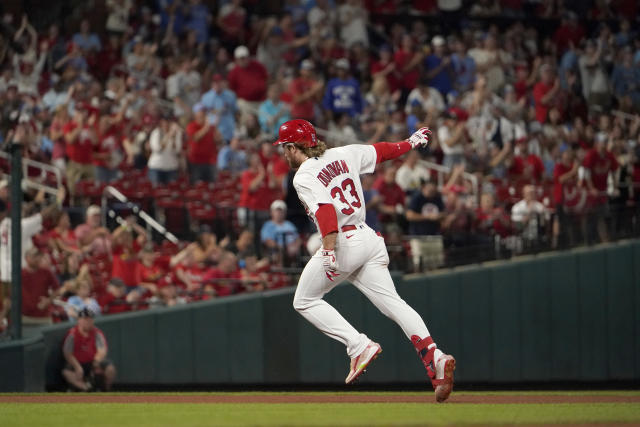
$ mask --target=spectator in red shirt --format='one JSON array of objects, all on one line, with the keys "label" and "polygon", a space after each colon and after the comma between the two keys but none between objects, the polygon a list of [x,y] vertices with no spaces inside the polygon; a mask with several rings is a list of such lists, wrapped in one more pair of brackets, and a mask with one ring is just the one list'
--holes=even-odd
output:
[{"label": "spectator in red shirt", "polygon": [[96,132],[94,128],[96,117],[93,113],[89,118],[85,108],[77,107],[73,116],[73,120],[64,125],[63,130],[66,146],[66,153],[69,160],[66,167],[66,173],[67,183],[71,196],[74,197],[75,193],[75,186],[77,182],[83,179],[93,179],[95,174],[92,162],[93,158],[93,148],[97,141]]},{"label": "spectator in red shirt", "polygon": [[263,164],[259,154],[255,153],[249,157],[249,168],[242,173],[241,178],[242,193],[238,205],[238,219],[241,225],[246,226],[253,230],[259,230],[259,227],[270,217],[269,208],[274,199],[273,194],[269,186],[267,175],[267,170]]},{"label": "spectator in red shirt", "polygon": [[416,87],[420,76],[419,67],[422,61],[423,57],[419,50],[415,49],[413,40],[410,35],[407,34],[402,37],[402,43],[399,49],[395,52],[394,57],[395,68],[400,74],[401,84],[403,93],[406,97],[410,91]]},{"label": "spectator in red shirt", "polygon": [[482,193],[480,201],[480,206],[476,211],[476,228],[480,236],[483,237],[485,242],[489,243],[493,241],[493,236],[498,235],[502,237],[507,237],[511,232],[511,225],[509,215],[501,207],[496,206],[494,196],[490,193]]},{"label": "spectator in red shirt", "polygon": [[98,300],[100,306],[104,314],[112,314],[130,311],[132,307],[139,299],[140,295],[136,292],[127,293],[127,287],[121,279],[114,278],[109,281],[106,287],[106,292],[99,295]]},{"label": "spectator in red shirt", "polygon": [[382,198],[381,204],[377,205],[380,213],[380,221],[384,224],[395,222],[396,215],[404,213],[405,201],[405,194],[401,187],[397,184],[395,179],[396,173],[396,167],[390,166],[385,169],[383,175],[376,180],[372,188],[377,191]]},{"label": "spectator in red shirt", "polygon": [[560,89],[560,82],[549,64],[545,64],[540,67],[541,79],[534,87],[533,94],[535,104],[536,120],[541,123],[545,123],[547,119],[548,111],[553,104]]},{"label": "spectator in red shirt", "polygon": [[544,165],[540,157],[534,154],[529,152],[529,140],[524,136],[517,141],[518,155],[514,156],[511,165],[507,171],[510,178],[521,183],[535,184],[541,181],[545,170]]},{"label": "spectator in red shirt", "polygon": [[237,264],[237,258],[233,253],[225,251],[221,255],[217,266],[206,273],[204,277],[205,289],[212,288],[217,296],[227,296],[236,293],[240,287],[242,276]]},{"label": "spectator in red shirt", "polygon": [[394,61],[392,49],[390,45],[383,45],[379,51],[379,59],[371,64],[370,70],[373,78],[380,76],[385,77],[389,87],[390,92],[393,93],[400,89],[401,89],[402,83]]},{"label": "spectator in red shirt", "polygon": [[228,81],[230,89],[238,96],[238,107],[246,114],[250,114],[258,109],[260,102],[264,101],[266,97],[268,78],[268,73],[265,67],[260,62],[249,57],[249,49],[245,46],[239,46],[234,50],[235,65],[228,74]]},{"label": "spectator in red shirt", "polygon": [[560,25],[555,32],[553,36],[553,40],[556,45],[559,54],[563,54],[570,46],[579,46],[585,35],[585,31],[579,23],[578,17],[575,13],[570,11],[564,15]]},{"label": "spectator in red shirt", "polygon": [[559,246],[564,248],[569,241],[574,242],[572,230],[575,228],[572,226],[584,211],[587,198],[586,193],[583,188],[579,186],[579,178],[578,174],[580,163],[575,157],[574,149],[568,148],[562,152],[561,161],[555,165],[553,178],[554,182],[553,197],[556,210],[556,220],[553,226],[553,231],[554,247]]},{"label": "spectator in red shirt", "polygon": [[[113,252],[112,277],[121,279],[127,287],[129,292],[137,290],[140,294],[144,293],[144,289],[138,289],[138,284],[136,274],[138,259],[138,254],[146,242],[146,230],[135,222],[135,217],[129,217],[126,222],[114,231],[113,236]],[[134,239],[134,233],[138,235]]]},{"label": "spectator in red shirt", "polygon": [[313,75],[314,71],[314,63],[309,59],[304,59],[301,64],[299,77],[292,81],[289,87],[289,92],[292,98],[291,109],[291,119],[304,119],[309,121],[313,121],[315,114],[315,104],[321,96],[324,84]]},{"label": "spectator in red shirt", "polygon": [[34,247],[26,252],[25,257],[26,265],[22,270],[22,322],[26,329],[30,327],[35,327],[52,323],[52,321],[49,309],[52,303],[52,298],[55,292],[59,287],[58,281],[50,269],[43,268],[43,261],[42,254],[38,248]]},{"label": "spectator in red shirt", "polygon": [[206,108],[199,103],[193,106],[194,118],[186,127],[187,141],[187,157],[189,164],[190,182],[193,183],[199,181],[214,182],[215,168],[218,153],[217,144],[222,139],[216,127],[210,124],[206,117]]},{"label": "spectator in red shirt", "polygon": [[107,391],[111,389],[116,373],[113,363],[107,359],[108,348],[107,341],[102,331],[94,325],[93,317],[94,313],[86,308],[79,312],[77,325],[68,332],[63,343],[63,352],[66,364],[62,371],[62,375],[69,384],[80,391],[88,391],[94,388]]},{"label": "spectator in red shirt", "polygon": [[140,258],[136,266],[136,281],[139,286],[145,289],[150,293],[154,295],[158,294],[158,281],[164,276],[165,272],[160,266],[156,264],[156,254],[151,247],[145,246],[140,253]]},{"label": "spectator in red shirt", "polygon": [[85,223],[78,225],[74,231],[76,237],[80,248],[84,251],[93,255],[109,255],[111,252],[111,232],[101,225],[102,217],[102,209],[96,205],[92,205],[87,208]]},{"label": "spectator in red shirt", "polygon": [[[585,180],[586,186],[592,198],[591,225],[595,221],[599,237],[601,241],[605,242],[609,241],[609,238],[605,221],[608,211],[607,183],[609,174],[616,171],[619,165],[615,157],[606,147],[606,137],[600,135],[597,137],[593,148],[586,153],[583,165],[585,172]],[[614,183],[613,189],[618,189],[618,177],[613,173]]]}]

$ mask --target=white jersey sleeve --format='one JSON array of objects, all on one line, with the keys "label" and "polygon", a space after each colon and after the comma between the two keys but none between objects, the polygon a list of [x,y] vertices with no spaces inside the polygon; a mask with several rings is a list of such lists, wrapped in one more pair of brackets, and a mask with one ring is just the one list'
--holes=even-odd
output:
[{"label": "white jersey sleeve", "polygon": [[348,150],[348,152],[355,160],[358,165],[359,163],[359,174],[369,174],[374,172],[376,167],[377,155],[376,149],[371,145],[364,145],[355,144],[344,147],[345,151]]},{"label": "white jersey sleeve", "polygon": [[320,181],[314,176],[307,171],[300,171],[294,176],[293,184],[299,198],[308,214],[313,217],[321,204],[332,204],[333,200]]}]

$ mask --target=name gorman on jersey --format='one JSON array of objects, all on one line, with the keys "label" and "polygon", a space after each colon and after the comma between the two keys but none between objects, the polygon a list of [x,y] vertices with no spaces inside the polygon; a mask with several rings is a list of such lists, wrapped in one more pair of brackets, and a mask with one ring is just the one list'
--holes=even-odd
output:
[{"label": "name gorman on jersey", "polygon": [[328,187],[332,179],[342,174],[349,173],[349,170],[345,161],[343,160],[337,160],[328,164],[318,173],[317,178],[325,187]]}]

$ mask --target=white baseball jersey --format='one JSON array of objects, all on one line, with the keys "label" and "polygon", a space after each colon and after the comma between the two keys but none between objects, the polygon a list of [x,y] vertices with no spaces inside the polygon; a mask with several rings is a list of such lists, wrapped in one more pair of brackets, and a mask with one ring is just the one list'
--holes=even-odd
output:
[{"label": "white baseball jersey", "polygon": [[[0,280],[7,282],[11,281],[12,268],[11,257],[11,221],[10,217],[5,217],[0,223]],[[25,254],[33,245],[32,237],[42,230],[42,217],[40,213],[26,218],[22,218],[21,222],[22,234],[21,232],[22,242],[21,246],[22,258],[22,264],[25,265]]]},{"label": "white baseball jersey", "polygon": [[374,172],[377,156],[375,148],[371,145],[356,145],[329,149],[320,157],[310,158],[303,162],[296,173],[293,182],[294,187],[309,216],[316,222],[315,214],[320,204],[332,204],[336,211],[339,229],[346,225],[356,225],[365,221],[365,204],[359,175]]}]

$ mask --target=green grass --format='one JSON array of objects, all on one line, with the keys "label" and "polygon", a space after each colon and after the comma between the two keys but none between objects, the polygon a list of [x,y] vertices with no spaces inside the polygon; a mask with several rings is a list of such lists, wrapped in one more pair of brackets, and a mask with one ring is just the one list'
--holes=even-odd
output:
[{"label": "green grass", "polygon": [[[262,403],[232,404],[193,404],[189,403],[167,404],[158,403],[150,404],[137,403],[123,404],[115,403],[73,404],[5,403],[0,405],[0,426],[65,426],[115,426],[119,427],[136,426],[377,426],[470,425],[476,424],[489,425],[539,424],[640,423],[640,405],[636,403],[542,404],[457,404],[445,405],[410,403],[350,403],[266,404]],[[598,392],[597,395],[628,395],[639,396],[640,392]],[[531,392],[511,394],[551,394],[566,395],[566,392],[551,393]],[[570,393],[588,395],[595,393]],[[481,393],[495,395],[504,393]],[[161,393],[168,396],[176,393]],[[458,393],[468,395],[480,393]]]}]

